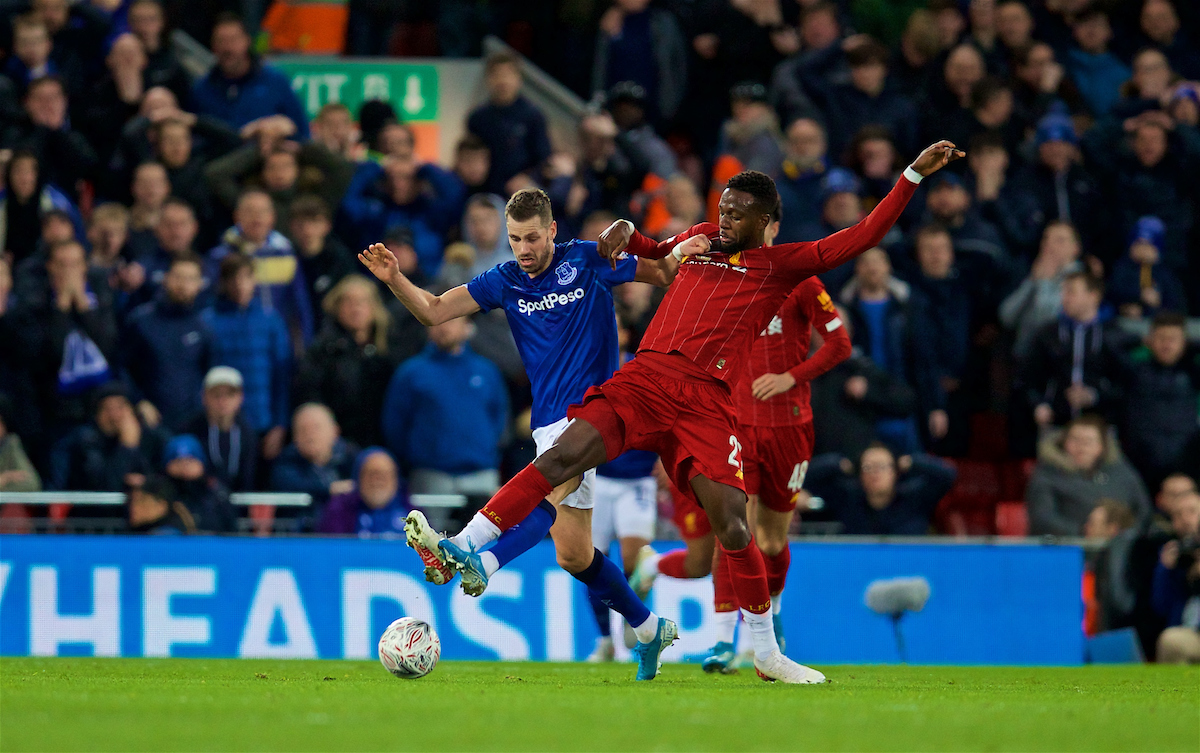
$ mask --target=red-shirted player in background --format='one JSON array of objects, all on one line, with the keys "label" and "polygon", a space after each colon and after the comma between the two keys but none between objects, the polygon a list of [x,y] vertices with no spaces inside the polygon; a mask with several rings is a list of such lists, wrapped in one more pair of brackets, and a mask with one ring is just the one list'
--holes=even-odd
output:
[{"label": "red-shirted player in background", "polygon": [[[520,521],[558,485],[633,448],[657,451],[675,485],[701,504],[726,555],[736,600],[753,638],[756,671],[765,679],[800,684],[825,682],[825,675],[785,658],[775,640],[764,560],[748,528],[741,448],[730,385],[737,383],[746,368],[751,345],[799,282],[846,262],[878,244],[899,216],[921,180],[964,154],[946,140],[924,150],[883,200],[859,223],[819,241],[763,247],[764,233],[779,200],[773,179],[751,170],[730,179],[719,203],[719,226],[701,224],[660,244],[639,235],[627,221],[617,221],[600,236],[599,252],[609,258],[622,251],[641,257],[689,256],[644,334],[638,355],[568,410],[572,422],[553,447],[513,477],[465,527],[474,546],[483,546]],[[673,623],[660,619],[660,634],[649,650],[660,652],[677,638]]]},{"label": "red-shirted player in background", "polygon": [[[784,651],[780,606],[790,561],[787,535],[814,446],[809,382],[850,357],[852,343],[822,282],[816,276],[800,283],[753,343],[747,373],[732,393],[741,431],[744,480],[749,499],[747,513],[757,544],[764,557],[776,639]],[[687,548],[641,557],[630,584],[644,599],[658,574],[679,578],[700,578],[714,570],[714,603],[717,625],[716,645],[702,666],[706,672],[731,671],[735,657],[733,640],[739,615],[726,562],[719,548],[713,561],[713,537],[703,509],[673,488],[676,521]],[[765,246],[772,246],[781,220],[776,212],[764,236]],[[822,338],[821,347],[809,358],[812,327],[816,326]]]}]

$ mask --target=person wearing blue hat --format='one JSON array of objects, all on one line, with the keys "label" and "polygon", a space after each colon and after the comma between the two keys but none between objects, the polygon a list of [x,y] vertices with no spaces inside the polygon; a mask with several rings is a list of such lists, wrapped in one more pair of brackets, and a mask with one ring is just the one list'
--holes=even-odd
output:
[{"label": "person wearing blue hat", "polygon": [[199,531],[227,532],[235,530],[237,514],[229,501],[228,490],[214,477],[207,473],[204,460],[205,454],[200,440],[192,434],[182,434],[170,439],[163,452],[163,471],[166,477],[172,481],[177,492],[177,500],[183,503],[195,521]]},{"label": "person wearing blue hat", "polygon": [[1035,163],[1013,175],[1011,192],[1029,206],[1023,224],[1030,233],[1025,251],[1032,255],[1041,230],[1050,223],[1057,221],[1069,222],[1078,229],[1087,251],[1111,258],[1115,248],[1108,254],[1101,254],[1111,234],[1111,223],[1106,214],[1099,184],[1091,171],[1082,164],[1079,142],[1073,120],[1066,113],[1052,112],[1038,121],[1035,133],[1036,157]]},{"label": "person wearing blue hat", "polygon": [[405,520],[411,508],[402,487],[397,464],[391,453],[381,447],[367,447],[356,456],[352,477],[354,488],[350,491],[335,495],[330,499],[317,525],[317,532],[331,534],[355,534],[361,537],[381,536],[388,537],[399,537],[403,535]]},{"label": "person wearing blue hat", "polygon": [[[799,230],[800,240],[817,240],[854,225],[866,215],[861,198],[862,184],[851,170],[839,167],[827,169],[819,183],[819,202],[821,209],[820,221],[807,223]],[[835,296],[853,275],[853,265],[843,265],[820,275],[831,295]]]},{"label": "person wearing blue hat", "polygon": [[1137,222],[1131,235],[1127,254],[1115,262],[1109,286],[1110,299],[1123,316],[1136,319],[1153,316],[1160,311],[1186,312],[1186,301],[1183,286],[1173,272],[1162,261],[1162,252],[1166,237],[1166,226],[1160,218],[1153,216],[1142,216]]}]

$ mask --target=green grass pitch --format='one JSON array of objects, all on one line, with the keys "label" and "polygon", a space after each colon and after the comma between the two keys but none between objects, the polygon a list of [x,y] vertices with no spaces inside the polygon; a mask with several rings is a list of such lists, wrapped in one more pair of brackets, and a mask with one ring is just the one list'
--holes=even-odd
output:
[{"label": "green grass pitch", "polygon": [[634,684],[632,665],[443,662],[431,676],[415,681],[396,680],[376,662],[177,659],[0,658],[0,751],[347,750],[477,751],[554,750],[758,751],[763,750],[1200,750],[1200,669],[1148,666],[1056,668],[920,667],[821,667],[834,680],[830,685],[793,687],[765,684],[748,672],[729,677],[704,675],[696,665],[669,665],[655,682]]}]

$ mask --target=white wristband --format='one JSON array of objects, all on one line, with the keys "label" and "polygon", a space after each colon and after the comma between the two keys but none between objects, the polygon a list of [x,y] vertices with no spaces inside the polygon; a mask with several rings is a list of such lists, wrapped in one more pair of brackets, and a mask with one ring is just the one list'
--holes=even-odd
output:
[{"label": "white wristband", "polygon": [[904,177],[915,184],[919,184],[923,180],[924,176],[919,173],[910,165],[903,172]]},{"label": "white wristband", "polygon": [[677,262],[682,263],[684,256],[681,250],[681,244],[677,244],[673,250],[672,249],[671,255]]}]

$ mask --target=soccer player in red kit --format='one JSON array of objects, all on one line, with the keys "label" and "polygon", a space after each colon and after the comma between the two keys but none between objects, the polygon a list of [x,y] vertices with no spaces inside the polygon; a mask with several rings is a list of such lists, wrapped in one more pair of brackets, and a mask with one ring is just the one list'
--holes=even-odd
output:
[{"label": "soccer player in red kit", "polygon": [[763,679],[804,684],[826,681],[821,673],[793,662],[779,651],[772,624],[771,602],[763,559],[748,527],[740,441],[731,390],[747,368],[751,344],[800,281],[846,262],[878,244],[906,206],[920,180],[965,154],[944,140],[924,150],[875,209],[859,223],[819,241],[763,247],[763,235],[779,200],[774,183],[767,175],[749,170],[731,178],[719,201],[719,225],[702,224],[659,244],[638,234],[627,221],[617,221],[600,236],[599,252],[610,259],[622,251],[638,257],[693,256],[681,269],[643,337],[638,355],[602,384],[591,388],[567,413],[572,422],[553,447],[512,478],[468,524],[474,546],[483,546],[526,517],[556,486],[633,448],[657,451],[676,487],[701,503],[726,556],[736,598],[753,639],[756,670]]},{"label": "soccer player in red kit", "polygon": [[[734,389],[734,402],[741,431],[744,481],[749,499],[747,517],[765,562],[776,640],[784,651],[780,611],[782,594],[790,562],[787,534],[813,450],[813,430],[809,382],[851,356],[851,341],[820,278],[812,277],[800,283],[753,343],[746,375]],[[680,578],[699,578],[709,573],[713,549],[711,530],[699,506],[674,489],[675,518],[688,547],[663,554],[642,557],[630,583],[639,595],[648,592],[657,574]],[[724,556],[717,548],[714,572],[714,606],[717,624],[716,645],[701,666],[708,672],[731,670],[735,657],[733,639],[739,614]],[[809,358],[810,334],[815,326],[823,339],[821,347]],[[771,246],[780,220],[774,216],[765,237],[765,245]],[[706,552],[710,559],[697,568]]]}]

